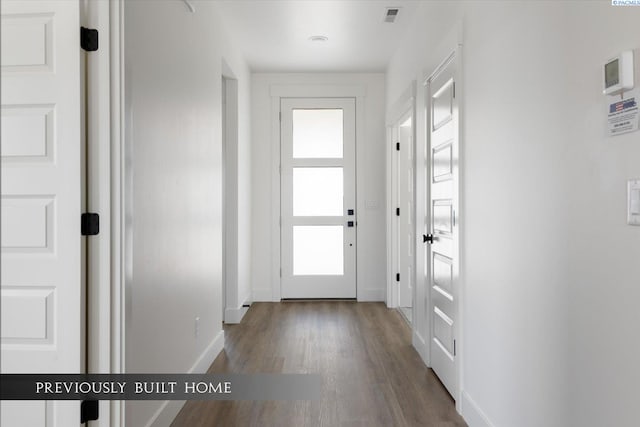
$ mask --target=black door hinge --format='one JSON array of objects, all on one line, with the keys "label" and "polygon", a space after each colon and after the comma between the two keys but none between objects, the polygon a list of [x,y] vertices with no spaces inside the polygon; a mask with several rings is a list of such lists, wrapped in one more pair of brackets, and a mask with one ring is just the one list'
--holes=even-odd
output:
[{"label": "black door hinge", "polygon": [[95,213],[83,213],[81,217],[81,234],[84,236],[91,236],[99,234],[99,214]]},{"label": "black door hinge", "polygon": [[80,36],[81,48],[87,51],[98,51],[98,29],[92,29],[81,27],[80,32]]},{"label": "black door hinge", "polygon": [[400,144],[398,141],[396,144],[396,150],[399,151],[400,151]]},{"label": "black door hinge", "polygon": [[90,421],[99,420],[99,401],[95,400],[86,400],[81,402],[81,411],[80,418],[81,418],[80,422],[83,423]]},{"label": "black door hinge", "polygon": [[396,276],[396,281],[399,282],[400,282],[400,273],[397,273]]},{"label": "black door hinge", "polygon": [[400,216],[400,208],[398,208],[400,207],[396,208],[396,216]]}]

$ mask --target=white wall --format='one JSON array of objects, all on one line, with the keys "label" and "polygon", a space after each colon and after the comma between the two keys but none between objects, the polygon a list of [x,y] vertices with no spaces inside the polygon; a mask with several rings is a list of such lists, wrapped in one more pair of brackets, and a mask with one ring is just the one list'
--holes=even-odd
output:
[{"label": "white wall", "polygon": [[[126,270],[126,372],[176,372],[205,371],[223,344],[221,298],[221,65],[223,56],[240,80],[241,146],[239,150],[246,161],[240,163],[239,189],[248,195],[248,148],[249,72],[243,61],[226,41],[213,2],[196,2],[196,13],[190,14],[182,2],[153,2],[125,2],[126,134],[127,227],[128,233]],[[161,401],[127,402],[127,425],[144,426],[158,415],[157,423],[166,425],[181,405],[173,403],[163,408]],[[199,336],[195,336],[195,317],[200,317]],[[238,282],[246,282],[242,291],[246,296],[248,279],[245,274]],[[246,207],[248,200],[243,198],[238,202]],[[244,235],[244,249],[248,246]]]},{"label": "white wall", "polygon": [[568,224],[569,258],[569,345],[570,425],[575,426],[593,426],[612,425],[627,427],[638,426],[638,387],[640,377],[640,283],[640,228],[626,225],[626,180],[640,178],[640,132],[612,138],[605,137],[606,125],[603,119],[606,101],[613,102],[611,97],[605,97],[597,91],[602,78],[600,70],[604,61],[626,49],[634,49],[636,88],[640,88],[640,7],[611,8],[608,2],[571,8],[572,27],[589,29],[573,32],[570,42],[573,51],[568,52],[572,66],[570,76],[570,96],[580,107],[573,116],[567,155],[572,164],[568,171],[570,188],[568,209],[573,213]]},{"label": "white wall", "polygon": [[[388,67],[387,84],[388,109],[412,79],[423,80],[461,36],[463,43],[463,175],[462,229],[465,287],[463,351],[464,370],[462,412],[471,426],[636,426],[637,385],[640,380],[640,342],[636,339],[640,317],[640,227],[626,226],[625,180],[640,177],[640,132],[608,139],[605,135],[606,98],[601,93],[601,68],[605,60],[624,49],[640,48],[640,8],[611,6],[609,2],[480,2],[429,2],[422,5],[416,21]],[[424,140],[424,117],[418,113],[418,139]],[[424,108],[424,92],[419,84],[418,109]]]},{"label": "white wall", "polygon": [[272,239],[280,239],[279,234],[272,231],[272,226],[278,219],[272,216],[272,203],[274,192],[279,192],[279,188],[272,188],[272,166],[271,159],[274,143],[277,148],[280,142],[272,140],[272,120],[270,86],[278,85],[361,85],[365,88],[364,135],[357,135],[356,149],[357,177],[357,215],[358,219],[357,258],[357,291],[359,300],[384,300],[386,291],[385,180],[384,174],[385,166],[384,140],[385,136],[384,117],[384,73],[355,74],[253,74],[251,86],[252,92],[252,209],[254,213],[252,220],[253,239],[252,248],[252,278],[253,300],[258,301],[279,300],[279,282],[274,284],[271,257]]}]

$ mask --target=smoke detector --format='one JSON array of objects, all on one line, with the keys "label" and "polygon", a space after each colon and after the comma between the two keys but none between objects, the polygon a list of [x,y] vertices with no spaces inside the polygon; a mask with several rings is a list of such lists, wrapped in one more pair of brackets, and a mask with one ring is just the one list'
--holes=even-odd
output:
[{"label": "smoke detector", "polygon": [[387,7],[383,21],[383,22],[388,23],[394,23],[399,13],[399,7]]}]

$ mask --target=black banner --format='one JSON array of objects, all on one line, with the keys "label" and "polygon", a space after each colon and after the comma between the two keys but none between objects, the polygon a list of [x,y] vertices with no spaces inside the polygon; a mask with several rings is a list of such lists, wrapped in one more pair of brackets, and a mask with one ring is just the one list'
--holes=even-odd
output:
[{"label": "black banner", "polygon": [[312,374],[85,374],[0,374],[0,400],[7,400],[315,400],[319,399],[322,381],[320,375]]}]

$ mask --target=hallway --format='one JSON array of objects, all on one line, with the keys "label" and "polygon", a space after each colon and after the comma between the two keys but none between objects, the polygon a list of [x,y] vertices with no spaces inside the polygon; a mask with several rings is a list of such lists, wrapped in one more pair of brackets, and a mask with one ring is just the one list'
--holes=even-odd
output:
[{"label": "hallway", "polygon": [[172,426],[334,426],[465,426],[464,420],[456,413],[453,401],[430,369],[425,366],[411,344],[410,330],[398,313],[385,307],[384,303],[326,302],[310,302],[254,303],[240,324],[225,326],[225,349],[216,359],[208,372],[259,373],[321,373],[323,377],[322,400],[309,402],[189,401],[177,417]]},{"label": "hallway", "polygon": [[31,0],[1,0],[1,271],[1,374],[188,373],[314,373],[324,376],[322,399],[315,401],[187,401],[173,395],[137,400],[102,399],[1,402],[1,427],[77,426],[83,414],[93,427],[237,426],[308,426],[637,427],[640,373],[640,165],[640,0],[393,0]]}]

